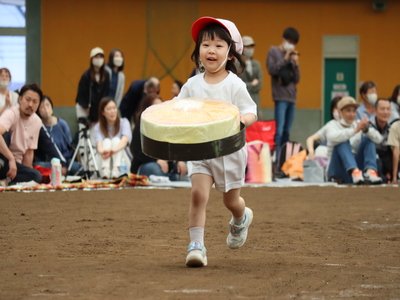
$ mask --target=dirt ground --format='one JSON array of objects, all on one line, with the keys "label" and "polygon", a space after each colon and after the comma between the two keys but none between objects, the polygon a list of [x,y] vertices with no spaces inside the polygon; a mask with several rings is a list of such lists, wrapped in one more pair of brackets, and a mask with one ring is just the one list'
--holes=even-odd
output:
[{"label": "dirt ground", "polygon": [[400,193],[398,187],[303,187],[299,188],[244,188],[242,194],[254,212],[254,220],[247,243],[239,250],[229,250],[225,243],[229,213],[223,206],[219,192],[212,191],[207,214],[206,238],[209,266],[205,268],[187,269],[184,264],[188,240],[187,225],[187,213],[190,189],[128,189],[112,191],[37,192],[27,193],[6,192],[0,194],[0,299],[393,299],[400,299]]}]

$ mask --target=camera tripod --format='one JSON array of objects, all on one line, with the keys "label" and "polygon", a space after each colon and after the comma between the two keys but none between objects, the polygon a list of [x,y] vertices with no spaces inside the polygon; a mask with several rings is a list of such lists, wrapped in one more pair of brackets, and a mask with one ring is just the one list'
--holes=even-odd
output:
[{"label": "camera tripod", "polygon": [[[89,134],[88,133],[88,126],[86,125],[79,124],[81,128],[79,131],[79,136],[78,143],[68,168],[68,172],[70,171],[78,153],[83,147],[83,154],[81,154],[81,158],[83,157],[83,161],[81,159],[81,163],[84,175],[86,179],[90,179],[93,172],[95,172],[98,179],[100,176],[99,170],[98,168],[96,158],[93,149]],[[89,164],[91,158],[94,167],[94,171],[90,171],[90,166]]]}]

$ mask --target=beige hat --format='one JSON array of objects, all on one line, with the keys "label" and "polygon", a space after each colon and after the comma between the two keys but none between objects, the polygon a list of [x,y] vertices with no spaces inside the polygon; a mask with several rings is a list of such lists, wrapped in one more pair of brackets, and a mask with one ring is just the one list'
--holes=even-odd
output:
[{"label": "beige hat", "polygon": [[92,58],[98,54],[103,54],[104,56],[104,52],[103,49],[99,47],[97,47],[93,48],[90,52],[90,58]]},{"label": "beige hat", "polygon": [[250,36],[242,36],[243,46],[254,46],[255,44],[255,43],[252,37]]},{"label": "beige hat", "polygon": [[356,109],[359,106],[355,99],[354,98],[349,96],[345,96],[338,102],[337,106],[340,111],[346,107],[351,106],[355,107]]}]

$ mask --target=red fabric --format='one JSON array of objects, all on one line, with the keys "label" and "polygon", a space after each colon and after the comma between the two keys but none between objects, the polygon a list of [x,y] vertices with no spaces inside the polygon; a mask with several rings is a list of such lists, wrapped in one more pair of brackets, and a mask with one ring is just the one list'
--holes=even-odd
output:
[{"label": "red fabric", "polygon": [[246,128],[246,142],[249,142],[257,140],[263,141],[269,145],[271,152],[274,150],[275,146],[274,137],[275,139],[276,125],[275,120],[267,120],[265,121],[258,121],[254,123],[250,126]]},{"label": "red fabric", "polygon": [[51,168],[46,168],[39,165],[33,166],[35,167],[33,168],[37,170],[41,173],[42,177],[42,183],[48,183],[50,182],[51,172]]}]

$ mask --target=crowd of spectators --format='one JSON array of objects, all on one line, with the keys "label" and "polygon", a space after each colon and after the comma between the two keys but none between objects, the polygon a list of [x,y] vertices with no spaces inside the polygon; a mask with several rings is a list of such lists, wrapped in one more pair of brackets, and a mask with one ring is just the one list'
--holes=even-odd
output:
[{"label": "crowd of spectators", "polygon": [[399,115],[400,96],[399,92],[400,86],[395,87],[390,98],[378,96],[377,85],[372,81],[366,81],[360,87],[359,92],[361,104],[351,97],[335,97],[331,103],[331,120],[314,134],[307,138],[308,159],[315,159],[315,148],[322,146],[327,148],[327,158],[329,162],[326,175],[329,181],[334,181],[339,183],[356,184],[367,183],[371,184],[390,183],[397,183],[399,176],[399,147],[400,141],[398,131],[400,122]]},{"label": "crowd of spectators", "polygon": [[[84,71],[77,86],[76,113],[80,126],[84,126],[89,131],[97,164],[99,168],[98,173],[102,178],[117,178],[129,172],[149,176],[153,175],[166,177],[170,180],[187,180],[187,163],[159,160],[149,157],[142,152],[140,138],[140,114],[148,107],[162,101],[160,97],[160,81],[155,77],[133,81],[125,93],[124,54],[120,49],[113,49],[109,54],[107,65],[104,59],[104,51],[96,46],[90,52],[89,68]],[[366,81],[359,88],[360,105],[353,97],[335,97],[331,102],[331,120],[306,140],[308,159],[316,159],[315,151],[317,147],[325,147],[325,153],[328,164],[326,172],[327,180],[350,184],[371,183],[398,183],[400,134],[399,108],[400,104],[400,85],[395,86],[391,96],[387,98],[379,96],[376,84],[372,81]],[[22,87],[18,93],[10,90],[11,72],[6,68],[0,68],[0,180],[6,179],[9,184],[27,181],[43,182],[42,170],[51,168],[51,159],[55,157],[61,160],[63,175],[84,175],[84,162],[80,162],[80,155],[76,155],[77,149],[68,123],[63,119],[54,115],[54,101],[44,94],[36,84],[28,84]],[[249,36],[244,36],[245,48],[244,58],[246,65],[242,78],[255,96],[255,101],[259,101],[258,95],[263,81],[259,63],[253,59],[255,41]],[[176,79],[171,86],[171,99],[178,95],[183,83]]]}]

